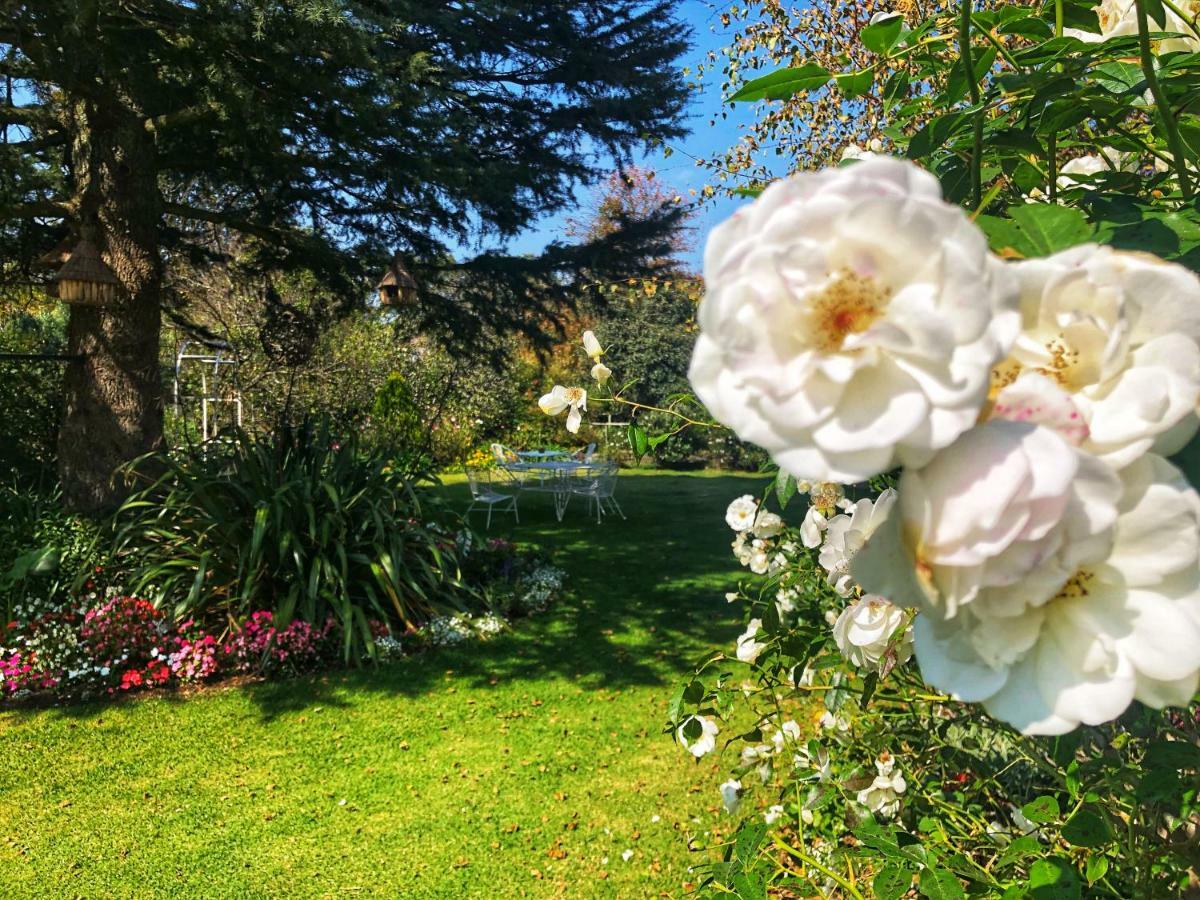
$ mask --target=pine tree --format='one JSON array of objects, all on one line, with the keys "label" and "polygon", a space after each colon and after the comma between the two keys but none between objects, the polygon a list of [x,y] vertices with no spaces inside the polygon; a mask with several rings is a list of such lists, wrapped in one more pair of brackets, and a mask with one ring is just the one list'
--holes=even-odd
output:
[{"label": "pine tree", "polygon": [[452,321],[460,338],[481,320],[495,327],[524,326],[543,317],[546,294],[591,267],[621,268],[623,258],[642,258],[662,235],[661,223],[645,223],[586,245],[554,244],[538,259],[517,259],[493,252],[454,262],[451,248],[515,235],[538,218],[570,203],[575,185],[596,179],[603,156],[626,160],[648,136],[677,137],[686,93],[672,66],[688,44],[668,0],[540,0],[536,4],[478,0],[451,4],[398,0],[0,0],[0,71],[9,90],[0,99],[0,272],[27,279],[33,259],[66,235],[91,241],[121,282],[122,298],[106,309],[71,307],[68,351],[83,358],[69,365],[65,417],[60,433],[60,473],[70,506],[99,510],[120,497],[111,479],[114,468],[161,443],[162,407],[159,350],[165,267],[177,259],[204,260],[212,228],[232,230],[250,242],[253,263],[264,271],[308,270],[349,304],[359,302],[393,250],[404,252],[417,279],[430,323]]}]

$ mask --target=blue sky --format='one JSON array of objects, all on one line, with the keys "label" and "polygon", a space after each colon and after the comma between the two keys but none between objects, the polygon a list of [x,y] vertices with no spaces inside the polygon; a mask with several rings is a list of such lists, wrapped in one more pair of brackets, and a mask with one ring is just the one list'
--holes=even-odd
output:
[{"label": "blue sky", "polygon": [[[703,89],[692,96],[688,124],[692,133],[672,144],[676,152],[669,159],[659,150],[646,154],[640,162],[656,171],[666,184],[685,195],[689,188],[700,189],[708,182],[707,171],[695,165],[691,157],[704,158],[733,144],[739,135],[738,124],[749,120],[752,111],[749,105],[725,109],[728,119],[719,118],[721,73],[719,70],[707,73]],[[721,48],[727,42],[713,7],[724,8],[726,4],[712,4],[703,0],[680,0],[678,14],[692,29],[693,48],[680,63],[692,67],[692,72],[708,50]],[[727,216],[741,201],[721,197],[702,206],[695,220],[694,247],[687,259],[698,271],[706,232]],[[564,238],[563,230],[571,212],[567,211],[541,221],[538,226],[507,245],[512,253],[536,253],[551,240]],[[585,187],[576,193],[580,201],[587,201],[590,191]],[[709,126],[716,113],[716,125]]]}]

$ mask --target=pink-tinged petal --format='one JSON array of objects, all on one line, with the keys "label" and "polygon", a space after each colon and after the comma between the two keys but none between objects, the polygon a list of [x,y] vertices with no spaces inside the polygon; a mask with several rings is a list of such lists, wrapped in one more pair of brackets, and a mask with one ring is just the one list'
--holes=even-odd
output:
[{"label": "pink-tinged petal", "polygon": [[1068,394],[1054,381],[1038,372],[1026,371],[999,393],[993,405],[991,417],[1034,423],[1051,428],[1074,446],[1080,446],[1090,434],[1088,426],[1079,409]]}]

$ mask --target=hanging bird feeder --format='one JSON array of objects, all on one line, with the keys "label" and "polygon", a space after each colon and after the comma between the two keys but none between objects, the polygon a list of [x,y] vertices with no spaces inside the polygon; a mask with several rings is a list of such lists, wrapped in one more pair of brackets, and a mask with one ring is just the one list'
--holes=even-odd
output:
[{"label": "hanging bird feeder", "polygon": [[103,261],[97,248],[88,241],[84,240],[76,244],[69,257],[53,279],[59,299],[69,304],[99,307],[109,305],[120,297],[123,291],[121,283],[117,276]]},{"label": "hanging bird feeder", "polygon": [[417,295],[417,284],[415,280],[402,263],[400,258],[397,254],[393,259],[387,271],[376,287],[379,295],[380,303],[385,306],[396,306],[412,301]]}]

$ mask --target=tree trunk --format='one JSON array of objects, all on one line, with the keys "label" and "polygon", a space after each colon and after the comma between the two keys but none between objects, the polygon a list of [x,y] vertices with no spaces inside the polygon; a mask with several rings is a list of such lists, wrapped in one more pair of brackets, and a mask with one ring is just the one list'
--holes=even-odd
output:
[{"label": "tree trunk", "polygon": [[83,358],[67,365],[65,415],[59,437],[59,473],[67,507],[82,512],[102,512],[116,506],[127,492],[115,473],[121,465],[162,445],[163,390],[160,362],[162,266],[158,250],[162,210],[153,140],[138,116],[124,109],[101,111],[90,105],[77,108],[72,158],[81,236],[93,242],[123,285],[123,296],[104,308],[71,306],[68,328],[69,353]]}]

